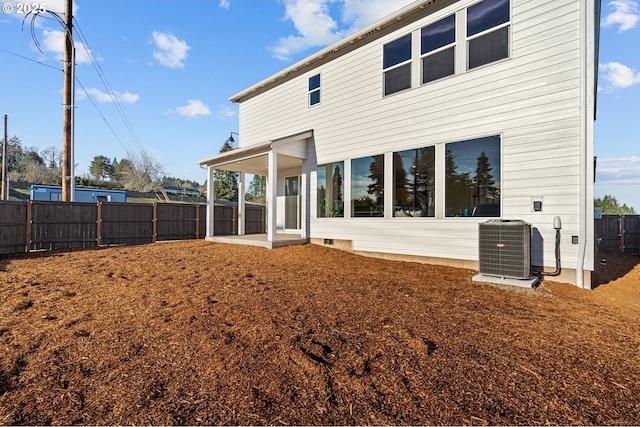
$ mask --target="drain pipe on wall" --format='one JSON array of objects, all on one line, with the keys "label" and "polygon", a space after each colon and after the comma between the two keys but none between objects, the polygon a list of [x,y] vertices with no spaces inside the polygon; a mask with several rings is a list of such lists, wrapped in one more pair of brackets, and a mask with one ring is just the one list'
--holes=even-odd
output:
[{"label": "drain pipe on wall", "polygon": [[551,272],[539,271],[541,272],[533,272],[540,276],[558,276],[561,272],[560,242],[561,242],[560,234],[561,224],[561,220],[559,216],[555,216],[553,220],[553,226],[556,231],[555,248],[556,267],[555,271]]}]

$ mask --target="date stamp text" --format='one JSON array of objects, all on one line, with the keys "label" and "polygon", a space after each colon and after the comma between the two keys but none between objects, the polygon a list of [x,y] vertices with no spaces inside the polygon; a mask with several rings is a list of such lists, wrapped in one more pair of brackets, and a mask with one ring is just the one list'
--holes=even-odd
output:
[{"label": "date stamp text", "polygon": [[47,11],[45,3],[33,3],[11,2],[2,3],[2,12],[5,14],[10,14],[27,15],[33,13],[33,14],[44,13]]}]

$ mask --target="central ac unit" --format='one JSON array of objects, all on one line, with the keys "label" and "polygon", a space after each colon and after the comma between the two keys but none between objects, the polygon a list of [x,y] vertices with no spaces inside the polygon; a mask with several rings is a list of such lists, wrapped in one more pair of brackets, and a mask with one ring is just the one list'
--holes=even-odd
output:
[{"label": "central ac unit", "polygon": [[479,273],[483,275],[517,279],[529,279],[531,275],[531,225],[521,220],[490,220],[479,224]]}]

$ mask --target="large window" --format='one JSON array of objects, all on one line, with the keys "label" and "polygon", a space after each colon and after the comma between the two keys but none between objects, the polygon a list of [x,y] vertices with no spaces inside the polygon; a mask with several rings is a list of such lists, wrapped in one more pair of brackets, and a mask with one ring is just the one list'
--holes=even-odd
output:
[{"label": "large window", "polygon": [[393,213],[394,217],[433,217],[435,213],[435,148],[430,146],[425,148],[408,150],[394,153],[394,208]]},{"label": "large window", "polygon": [[500,136],[495,136],[476,139],[446,144],[445,173],[445,208],[447,217],[459,216],[500,217],[500,182],[501,178],[500,159]]},{"label": "large window", "polygon": [[510,7],[509,0],[484,0],[479,3],[472,6],[467,9],[468,66],[471,69],[505,58],[509,57],[509,37]]},{"label": "large window", "polygon": [[344,189],[344,162],[336,162],[328,164],[319,165],[317,171],[317,218],[332,217],[344,217],[344,211],[343,193]]},{"label": "large window", "polygon": [[412,53],[411,35],[410,33],[385,45],[383,49],[384,88],[384,96],[389,95],[407,89],[411,88],[411,61]]},{"label": "large window", "polygon": [[308,86],[309,94],[309,107],[320,103],[320,73],[309,78]]},{"label": "large window", "polygon": [[455,74],[455,14],[436,22],[421,29],[422,80],[423,84],[451,75]]},{"label": "large window", "polygon": [[384,217],[384,154],[351,160],[351,217]]}]

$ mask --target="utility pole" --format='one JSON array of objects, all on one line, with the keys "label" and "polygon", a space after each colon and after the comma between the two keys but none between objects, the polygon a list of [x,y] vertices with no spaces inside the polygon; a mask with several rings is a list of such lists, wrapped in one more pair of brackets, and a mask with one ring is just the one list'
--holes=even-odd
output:
[{"label": "utility pole", "polygon": [[64,78],[63,133],[62,186],[62,201],[68,202],[72,200],[72,166],[72,140],[73,110],[72,100],[73,98],[73,52],[72,21],[72,0],[65,0],[65,21],[64,38],[65,42],[64,57]]},{"label": "utility pole", "polygon": [[1,193],[1,200],[6,201],[8,198],[6,181],[7,149],[8,140],[7,137],[7,116],[5,113],[4,118],[4,136],[2,150],[2,174],[1,181],[2,186]]}]

